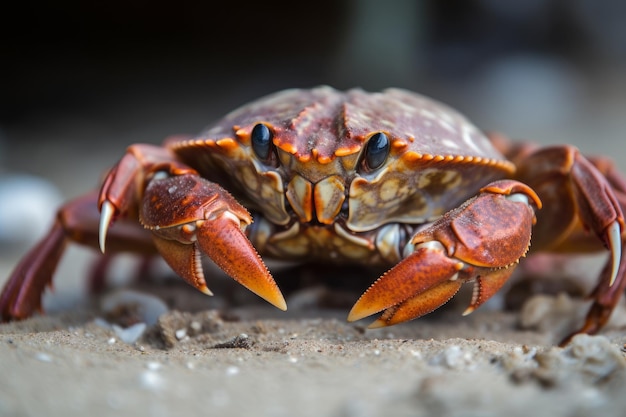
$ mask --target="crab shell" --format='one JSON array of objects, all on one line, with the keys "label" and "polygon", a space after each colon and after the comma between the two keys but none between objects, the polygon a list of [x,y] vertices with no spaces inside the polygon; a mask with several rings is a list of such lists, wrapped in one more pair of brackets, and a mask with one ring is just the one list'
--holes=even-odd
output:
[{"label": "crab shell", "polygon": [[[447,106],[420,95],[399,89],[389,89],[379,93],[367,93],[357,88],[344,92],[324,86],[309,90],[291,89],[262,98],[235,110],[194,139],[169,141],[168,145],[184,162],[198,170],[202,176],[223,185],[253,211],[263,213],[263,218],[290,236],[304,241],[284,243],[281,250],[274,248],[275,254],[282,257],[292,255],[325,257],[329,244],[322,241],[340,236],[353,241],[362,237],[366,240],[342,249],[347,258],[361,258],[373,249],[371,233],[385,225],[418,225],[434,220],[472,195],[484,184],[511,175],[516,167],[497,152],[486,137],[462,115]],[[390,144],[389,155],[380,167],[371,170],[364,161],[369,139],[381,132],[385,134]],[[272,135],[273,149],[269,158],[263,160],[256,155],[251,144],[251,132],[259,124],[267,125]],[[396,263],[400,258],[399,250],[393,250],[387,261]],[[303,238],[308,231],[318,237]],[[395,229],[392,239],[397,239],[398,233]]]}]

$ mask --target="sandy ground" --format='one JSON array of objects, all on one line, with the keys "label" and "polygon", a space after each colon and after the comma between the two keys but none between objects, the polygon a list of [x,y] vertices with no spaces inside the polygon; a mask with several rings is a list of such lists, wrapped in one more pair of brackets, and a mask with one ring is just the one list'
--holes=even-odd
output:
[{"label": "sandy ground", "polygon": [[[534,297],[540,307],[514,312],[482,309],[467,317],[460,317],[461,302],[453,303],[442,312],[403,325],[377,330],[365,330],[366,323],[346,323],[347,308],[324,307],[325,289],[318,287],[293,293],[287,300],[292,307],[287,314],[248,299],[240,308],[220,296],[207,298],[178,281],[168,280],[152,285],[135,285],[132,290],[118,288],[91,298],[66,288],[46,298],[47,315],[0,327],[0,416],[146,415],[297,416],[424,416],[443,415],[486,416],[510,415],[583,416],[591,415],[622,416],[626,401],[622,394],[626,376],[623,330],[608,330],[598,337],[580,336],[564,349],[554,347],[574,315],[568,308],[584,313],[579,304],[567,297]],[[131,330],[143,326],[143,322],[149,322],[137,340],[125,340]],[[538,315],[545,323],[522,329]]]}]

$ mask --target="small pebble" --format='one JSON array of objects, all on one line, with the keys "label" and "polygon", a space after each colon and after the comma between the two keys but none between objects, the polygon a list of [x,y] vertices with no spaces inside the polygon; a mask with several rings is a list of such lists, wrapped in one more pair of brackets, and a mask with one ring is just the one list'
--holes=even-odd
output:
[{"label": "small pebble", "polygon": [[141,373],[139,378],[140,386],[146,389],[155,390],[159,390],[165,387],[165,380],[161,375],[156,372],[149,370]]},{"label": "small pebble", "polygon": [[126,328],[123,328],[119,326],[114,324],[112,327],[117,337],[124,342],[128,344],[133,344],[142,336],[145,331],[147,327],[146,323],[137,323]]},{"label": "small pebble", "polygon": [[156,324],[159,316],[166,313],[169,309],[164,301],[155,296],[131,290],[119,290],[103,298],[101,302],[101,309],[105,315],[115,315],[116,312],[126,309],[134,311],[139,321],[144,322],[148,326]]},{"label": "small pebble", "polygon": [[236,366],[230,366],[226,368],[226,375],[229,376],[233,376],[239,374],[240,370],[240,368]]},{"label": "small pebble", "polygon": [[189,325],[192,330],[197,333],[201,331],[202,329],[202,324],[198,321],[193,320]]},{"label": "small pebble", "polygon": [[422,357],[422,355],[420,351],[416,350],[411,350],[410,352],[411,356],[415,357],[416,358],[421,359]]},{"label": "small pebble", "polygon": [[146,364],[147,369],[153,371],[157,371],[161,369],[162,368],[162,364],[158,362],[152,361]]},{"label": "small pebble", "polygon": [[52,362],[52,358],[51,356],[47,354],[42,352],[38,352],[35,357],[38,360],[42,362],[48,362],[48,363]]},{"label": "small pebble", "polygon": [[463,351],[459,345],[453,345],[447,348],[433,359],[432,364],[437,365],[444,366],[449,369],[470,369],[475,366],[471,353]]},{"label": "small pebble", "polygon": [[187,335],[187,330],[183,328],[175,331],[175,336],[177,340],[181,340],[185,338]]}]

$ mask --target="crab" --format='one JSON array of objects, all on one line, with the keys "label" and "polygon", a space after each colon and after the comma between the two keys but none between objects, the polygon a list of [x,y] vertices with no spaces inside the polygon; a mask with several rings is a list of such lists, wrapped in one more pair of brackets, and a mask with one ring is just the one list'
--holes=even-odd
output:
[{"label": "crab", "polygon": [[196,137],[171,137],[162,146],[134,144],[108,173],[99,192],[91,192],[62,206],[50,231],[17,265],[0,295],[0,310],[3,320],[24,319],[41,310],[41,298],[69,241],[113,253],[128,251],[144,255],[160,254],[175,272],[201,292],[211,295],[201,261],[204,253],[230,277],[283,311],[287,302],[261,257],[310,262],[356,264],[389,268],[358,299],[347,316],[351,322],[381,313],[369,327],[382,327],[411,320],[435,310],[452,298],[464,283],[473,282],[473,295],[465,315],[475,310],[501,289],[532,245],[532,251],[579,253],[608,250],[609,257],[591,297],[593,302],[582,327],[571,333],[597,333],[605,324],[626,286],[625,228],[623,211],[626,206],[626,181],[606,158],[587,158],[571,145],[541,147],[528,143],[515,144],[500,134],[485,134],[456,111],[430,98],[397,88],[372,94],[356,88],[345,92],[323,87],[285,90],[254,101],[234,111]]}]

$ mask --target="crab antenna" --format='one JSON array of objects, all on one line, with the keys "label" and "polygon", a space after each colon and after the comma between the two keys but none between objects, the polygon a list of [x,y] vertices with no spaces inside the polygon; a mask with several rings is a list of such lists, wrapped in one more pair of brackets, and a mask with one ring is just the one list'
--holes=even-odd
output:
[{"label": "crab antenna", "polygon": [[612,267],[611,276],[609,284],[611,286],[613,285],[617,277],[618,271],[620,266],[622,249],[621,244],[621,234],[619,222],[615,221],[610,224],[607,229],[607,233],[610,245],[612,260]]},{"label": "crab antenna", "polygon": [[101,206],[101,214],[99,226],[99,244],[101,252],[104,253],[105,251],[105,244],[107,231],[110,224],[115,211],[113,204],[106,199]]}]

